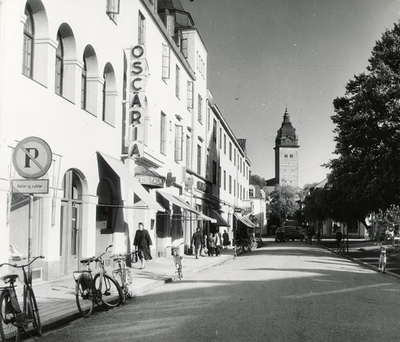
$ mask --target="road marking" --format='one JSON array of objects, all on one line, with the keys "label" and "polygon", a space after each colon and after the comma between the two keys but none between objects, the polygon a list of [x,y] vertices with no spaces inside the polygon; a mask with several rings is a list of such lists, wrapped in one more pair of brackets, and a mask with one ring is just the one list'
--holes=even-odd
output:
[{"label": "road marking", "polygon": [[335,294],[348,292],[352,292],[362,290],[369,288],[379,287],[384,286],[393,285],[390,283],[386,283],[384,284],[378,284],[362,286],[352,288],[348,288],[330,291],[314,293],[310,293],[298,295],[291,295],[282,297],[282,298],[293,299],[300,299],[317,296],[324,295]]}]

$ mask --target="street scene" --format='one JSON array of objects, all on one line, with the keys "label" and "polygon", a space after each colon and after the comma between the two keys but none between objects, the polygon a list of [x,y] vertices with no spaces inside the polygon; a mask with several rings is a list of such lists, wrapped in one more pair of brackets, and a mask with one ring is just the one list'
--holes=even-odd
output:
[{"label": "street scene", "polygon": [[287,341],[399,341],[400,318],[400,0],[327,1],[301,0],[0,0],[0,340],[6,342],[35,341]]},{"label": "street scene", "polygon": [[[170,341],[175,340],[206,341],[373,341],[396,341],[398,334],[400,309],[400,275],[377,273],[377,267],[368,267],[346,257],[337,256],[334,251],[324,248],[315,242],[311,245],[304,242],[291,242],[276,245],[270,238],[266,246],[234,258],[226,258],[223,262],[196,272],[190,272],[185,276],[187,258],[183,259],[184,276],[182,280],[151,288],[131,299],[121,306],[109,311],[99,310],[88,319],[80,318],[54,330],[44,332],[41,341],[107,341],[111,339],[121,341]],[[400,260],[392,269],[400,273]],[[203,257],[209,261],[215,258]],[[222,257],[228,257],[230,251]]]}]

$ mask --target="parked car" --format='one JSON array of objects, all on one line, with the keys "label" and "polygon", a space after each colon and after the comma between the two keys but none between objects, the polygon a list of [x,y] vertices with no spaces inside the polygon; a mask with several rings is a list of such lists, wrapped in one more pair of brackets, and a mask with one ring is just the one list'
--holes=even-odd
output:
[{"label": "parked car", "polygon": [[286,232],[286,239],[287,241],[291,240],[293,241],[297,239],[298,239],[301,241],[305,239],[306,237],[306,235],[301,230],[297,229],[293,230],[290,230]]},{"label": "parked car", "polygon": [[286,240],[285,236],[285,232],[284,228],[278,228],[276,231],[275,238],[275,242],[285,242]]}]

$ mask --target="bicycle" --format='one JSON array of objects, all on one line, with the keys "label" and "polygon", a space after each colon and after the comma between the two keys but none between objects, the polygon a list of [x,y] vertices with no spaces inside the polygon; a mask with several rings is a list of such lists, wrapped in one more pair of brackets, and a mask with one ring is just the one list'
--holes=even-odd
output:
[{"label": "bicycle", "polygon": [[41,336],[41,325],[38,306],[33,290],[31,272],[26,272],[25,268],[30,266],[35,261],[39,258],[43,260],[44,256],[36,256],[29,262],[27,264],[21,265],[6,263],[0,264],[0,267],[7,265],[16,268],[21,268],[23,273],[23,304],[22,311],[18,301],[15,282],[19,275],[15,274],[9,274],[0,278],[7,284],[4,288],[3,286],[0,298],[0,312],[1,316],[0,323],[0,334],[3,341],[20,341],[23,333],[27,331],[29,324],[32,323],[34,332],[39,336]]},{"label": "bicycle", "polygon": [[[109,245],[103,253],[99,256],[81,260],[80,263],[87,267],[87,270],[74,271],[73,275],[75,282],[75,287],[76,303],[79,311],[84,317],[88,318],[93,311],[95,302],[98,305],[104,304],[105,307],[110,308],[118,306],[122,300],[122,292],[118,283],[110,276],[107,273],[104,266],[104,261],[102,257],[113,245]],[[99,263],[99,271],[93,276],[90,265],[93,262]]]},{"label": "bicycle", "polygon": [[387,257],[386,248],[385,246],[381,246],[379,259],[378,270],[378,271],[382,271],[382,273],[386,273],[386,261]]},{"label": "bicycle", "polygon": [[343,255],[345,251],[345,243],[342,241],[341,241],[338,249],[337,252],[338,255]]},{"label": "bicycle", "polygon": [[[174,261],[174,264],[176,268],[177,278],[181,281],[183,277],[182,264],[181,260],[182,262],[183,257],[179,255],[179,247],[184,243],[182,243],[177,246],[171,248]],[[166,247],[170,247],[172,246],[168,246]]]},{"label": "bicycle", "polygon": [[131,275],[130,270],[126,268],[126,257],[132,255],[129,253],[125,253],[127,254],[120,254],[113,256],[113,260],[118,263],[118,268],[114,270],[113,271],[112,273],[114,278],[118,283],[122,291],[122,302],[125,302],[126,298],[131,298],[133,295],[131,290],[130,287],[132,283],[132,279]]}]

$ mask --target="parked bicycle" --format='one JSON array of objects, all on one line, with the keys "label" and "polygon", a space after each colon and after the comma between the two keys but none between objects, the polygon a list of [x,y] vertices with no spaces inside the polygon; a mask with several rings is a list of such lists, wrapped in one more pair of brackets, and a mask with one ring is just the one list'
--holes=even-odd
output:
[{"label": "parked bicycle", "polygon": [[386,273],[386,269],[387,253],[386,248],[385,246],[381,246],[380,249],[380,254],[379,258],[378,271],[382,271],[382,273]]},{"label": "parked bicycle", "polygon": [[131,256],[130,252],[125,254],[120,254],[113,256],[113,260],[118,263],[118,268],[114,270],[112,274],[114,278],[118,283],[122,291],[122,301],[124,302],[127,298],[131,298],[133,295],[131,289],[132,279],[130,271],[126,266],[126,258]]},{"label": "parked bicycle", "polygon": [[337,252],[338,255],[343,255],[345,252],[345,245],[344,241],[341,241],[338,249]]},{"label": "parked bicycle", "polygon": [[23,286],[23,307],[21,309],[17,296],[15,283],[18,276],[17,274],[8,274],[0,278],[7,284],[4,288],[3,286],[0,298],[0,311],[1,315],[0,324],[0,334],[3,341],[20,341],[23,333],[28,331],[29,324],[32,323],[34,332],[41,337],[41,325],[38,306],[32,287],[32,279],[31,272],[26,272],[26,268],[39,258],[43,260],[44,256],[36,256],[29,262],[27,264],[21,265],[6,263],[0,264],[0,267],[7,265],[16,268],[22,268],[24,285]]},{"label": "parked bicycle", "polygon": [[[116,281],[110,276],[107,273],[104,266],[104,261],[102,257],[113,245],[109,245],[103,253],[99,256],[86,259],[79,261],[88,268],[87,269],[73,272],[73,276],[76,283],[75,287],[76,291],[76,301],[79,312],[85,317],[89,317],[93,311],[95,304],[99,305],[103,304],[108,308],[117,307],[122,301],[122,292],[120,287]],[[90,267],[91,262],[99,263],[99,270],[94,276]]]},{"label": "parked bicycle", "polygon": [[184,243],[182,243],[177,246],[173,247],[169,246],[166,247],[171,247],[173,258],[174,264],[176,268],[177,277],[180,281],[183,277],[182,264],[182,262],[181,262],[183,258],[179,253],[179,247]]}]

